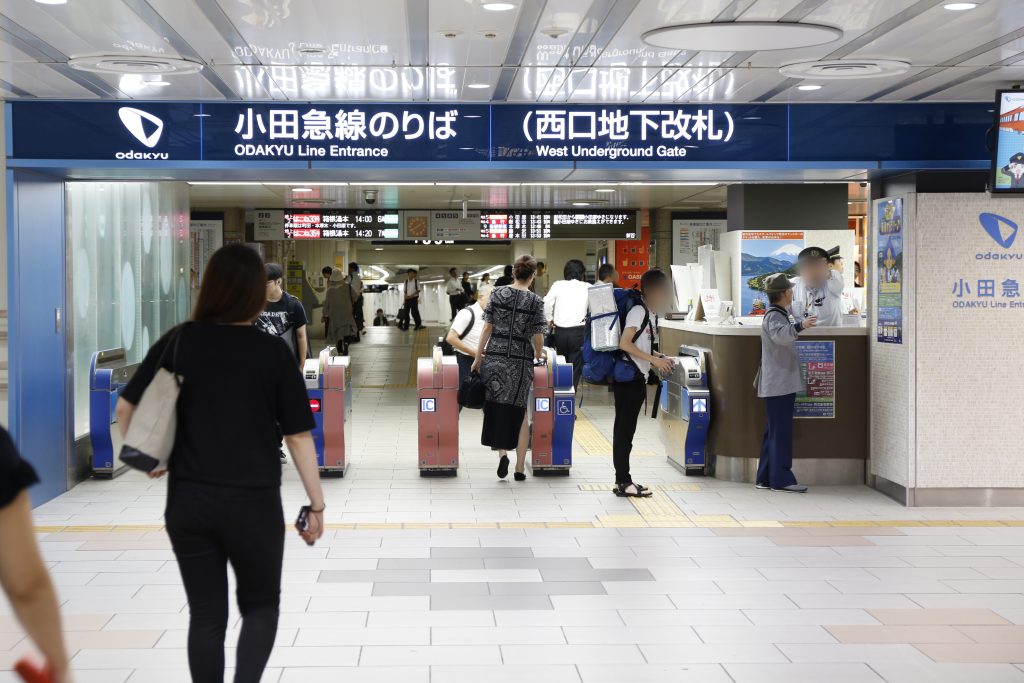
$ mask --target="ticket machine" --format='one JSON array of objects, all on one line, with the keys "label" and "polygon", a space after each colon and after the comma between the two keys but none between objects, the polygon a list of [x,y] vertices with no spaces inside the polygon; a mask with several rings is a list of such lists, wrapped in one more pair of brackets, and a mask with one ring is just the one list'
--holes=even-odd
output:
[{"label": "ticket machine", "polygon": [[434,346],[430,357],[417,359],[418,413],[418,465],[421,476],[456,476],[459,457],[459,412],[458,400],[459,376],[457,361],[454,356],[444,356],[441,347]]},{"label": "ticket machine", "polygon": [[124,470],[125,466],[118,463],[117,458],[121,440],[119,429],[116,425],[116,403],[124,388],[137,371],[139,363],[127,363],[125,348],[117,348],[95,352],[92,357],[90,368],[90,398],[89,403],[90,439],[92,450],[92,465],[93,475],[98,478],[112,478]]},{"label": "ticket machine", "polygon": [[532,406],[531,465],[535,475],[547,474],[568,475],[572,462],[572,445],[575,420],[575,393],[573,385],[573,366],[551,348],[544,348],[544,362],[534,366]]},{"label": "ticket machine", "polygon": [[349,356],[338,356],[331,346],[321,351],[318,357],[305,360],[303,371],[310,407],[314,415],[315,427],[312,432],[321,476],[343,477],[348,466],[352,439],[351,426],[352,422],[351,415],[353,399]]},{"label": "ticket machine", "polygon": [[660,413],[660,425],[668,461],[688,475],[708,472],[710,468],[706,451],[711,405],[707,374],[707,349],[684,345],[679,347],[672,374],[662,382]]}]

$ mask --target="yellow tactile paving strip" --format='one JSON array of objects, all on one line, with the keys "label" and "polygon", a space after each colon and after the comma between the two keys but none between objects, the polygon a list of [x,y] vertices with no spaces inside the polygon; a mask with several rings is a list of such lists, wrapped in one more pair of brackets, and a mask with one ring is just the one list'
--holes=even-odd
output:
[{"label": "yellow tactile paving strip", "polygon": [[582,455],[610,455],[612,451],[612,444],[596,427],[584,412],[577,410],[577,417],[573,432],[573,438],[583,451]]},{"label": "yellow tactile paving strip", "polygon": [[402,388],[416,388],[417,384],[417,365],[419,357],[428,357],[431,353],[431,346],[429,334],[427,329],[422,329],[415,332],[414,341],[411,349],[408,375],[407,382]]}]

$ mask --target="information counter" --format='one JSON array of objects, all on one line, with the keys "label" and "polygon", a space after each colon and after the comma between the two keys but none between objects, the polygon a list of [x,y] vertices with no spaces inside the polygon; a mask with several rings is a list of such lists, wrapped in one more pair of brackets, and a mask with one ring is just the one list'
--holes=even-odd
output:
[{"label": "information counter", "polygon": [[[843,484],[864,482],[868,450],[867,427],[867,328],[860,326],[811,328],[800,334],[801,360],[807,363],[810,391],[798,397],[794,430],[794,473],[802,484]],[[715,477],[753,483],[765,424],[764,402],[757,397],[753,383],[760,361],[760,320],[748,318],[738,325],[718,325],[664,320],[660,324],[661,351],[674,356],[681,344],[707,349],[707,372],[711,398],[712,416],[708,440],[708,454],[713,457]]]}]

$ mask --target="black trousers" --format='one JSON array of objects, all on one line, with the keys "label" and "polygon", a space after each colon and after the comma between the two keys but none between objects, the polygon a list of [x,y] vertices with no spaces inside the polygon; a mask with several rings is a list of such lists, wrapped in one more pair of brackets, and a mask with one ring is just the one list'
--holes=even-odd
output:
[{"label": "black trousers", "polygon": [[556,327],[554,331],[555,348],[557,353],[564,356],[567,362],[573,366],[573,387],[578,388],[582,372],[583,362],[582,351],[586,329],[584,325],[575,327]]},{"label": "black trousers", "polygon": [[[459,386],[461,387],[466,378],[470,376],[472,366],[475,360],[475,358],[456,351],[456,356],[459,373]],[[459,405],[459,412],[461,412],[463,406]]]},{"label": "black trousers", "polygon": [[415,327],[421,327],[422,325],[421,317],[418,306],[418,298],[414,298],[406,301],[406,305],[409,311],[409,313],[414,323]]},{"label": "black trousers", "polygon": [[756,483],[775,488],[783,488],[797,483],[792,471],[793,413],[795,402],[795,393],[765,398],[766,421],[756,479]]},{"label": "black trousers", "polygon": [[451,310],[451,320],[454,320],[456,315],[464,306],[464,294],[461,293],[448,296]]},{"label": "black trousers", "polygon": [[615,382],[613,386],[615,411],[613,431],[613,461],[617,484],[627,485],[632,483],[630,472],[630,456],[638,419],[646,398],[646,382],[640,378],[626,383]]},{"label": "black trousers", "polygon": [[278,622],[284,539],[283,513],[279,488],[246,489],[171,481],[165,515],[166,526],[182,577],[189,605],[188,660],[193,683],[223,683],[225,666],[224,640],[228,622],[228,587],[227,564],[231,564],[237,580],[236,598],[243,621],[236,654],[235,683],[259,683],[275,641]]},{"label": "black trousers", "polygon": [[361,331],[365,329],[365,320],[363,308],[364,300],[363,295],[360,295],[353,303],[353,316],[357,325],[357,329]]}]

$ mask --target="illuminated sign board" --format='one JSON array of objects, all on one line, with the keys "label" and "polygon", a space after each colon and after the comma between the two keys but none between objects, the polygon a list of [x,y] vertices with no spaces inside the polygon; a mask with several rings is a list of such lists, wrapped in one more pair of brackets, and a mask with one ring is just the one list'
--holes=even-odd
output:
[{"label": "illuminated sign board", "polygon": [[637,211],[626,210],[488,210],[480,213],[480,238],[486,240],[531,239],[637,239]]},{"label": "illuminated sign board", "polygon": [[283,211],[284,233],[285,239],[350,239],[397,240],[401,238],[400,219],[400,212],[383,210],[333,210],[323,211],[304,209],[288,209]]}]

